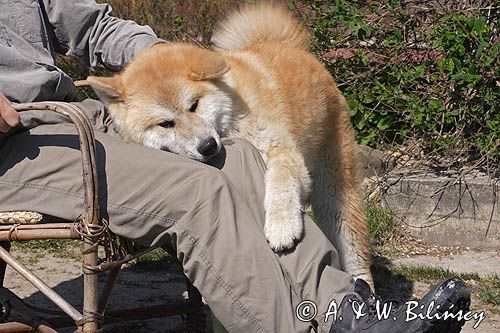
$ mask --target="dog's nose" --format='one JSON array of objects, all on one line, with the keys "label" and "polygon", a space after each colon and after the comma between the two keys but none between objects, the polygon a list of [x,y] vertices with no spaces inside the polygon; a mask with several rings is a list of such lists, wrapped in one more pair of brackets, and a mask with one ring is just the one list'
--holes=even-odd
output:
[{"label": "dog's nose", "polygon": [[207,157],[214,155],[217,151],[218,146],[216,141],[212,136],[211,138],[205,141],[201,144],[200,144],[198,148],[198,152],[204,156]]}]

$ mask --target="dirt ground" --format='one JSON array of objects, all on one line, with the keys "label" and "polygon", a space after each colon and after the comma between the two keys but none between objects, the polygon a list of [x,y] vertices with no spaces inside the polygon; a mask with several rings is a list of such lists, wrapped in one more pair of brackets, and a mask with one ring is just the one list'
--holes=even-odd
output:
[{"label": "dirt ground", "polygon": [[[146,271],[140,264],[123,269],[115,286],[108,309],[109,311],[169,303],[184,299],[187,295],[184,278],[176,264],[172,263],[170,268],[159,270],[155,269]],[[43,280],[52,287],[79,310],[82,304],[82,292],[83,280],[81,274],[81,264],[77,258],[78,250],[70,248],[66,250],[74,253],[53,253],[41,256],[41,251],[30,249],[29,252],[19,249],[12,251],[14,255],[31,269]],[[147,321],[113,325],[104,332],[122,333],[133,332],[183,332],[183,319],[179,316]],[[31,305],[53,309],[57,309],[51,302],[26,280],[9,267],[7,271],[6,278],[4,285]],[[101,289],[105,281],[105,275],[99,279]],[[73,329],[62,329],[61,332],[73,332]]]},{"label": "dirt ground", "polygon": [[[134,266],[125,268],[121,275],[111,300],[110,310],[166,303],[184,298],[186,294],[183,277],[179,269],[174,262],[161,264],[161,268],[138,264]],[[46,281],[48,285],[67,297],[72,304],[79,307],[81,303],[82,287],[81,268],[78,258],[77,249],[70,248],[58,253],[47,254],[41,250],[17,248],[12,251],[16,257],[36,272],[39,277]],[[413,297],[420,297],[430,288],[431,284],[420,281],[391,277],[383,272],[376,275],[379,292],[383,297],[405,299]],[[114,325],[104,331],[108,332],[183,332],[183,321],[180,315],[168,318]],[[467,333],[487,333],[500,332],[500,306],[494,306],[486,303],[473,294],[472,310],[476,312],[485,311],[485,318],[478,328],[473,329],[474,321],[468,322],[463,331]],[[7,270],[5,286],[33,305],[41,307],[51,307],[55,309],[33,286],[11,269]],[[467,258],[476,265],[469,265],[473,270],[480,271],[486,268],[500,275],[500,257],[497,252],[486,253],[472,251],[461,252],[461,259],[463,271],[467,271]],[[408,265],[429,264],[430,260],[422,255],[406,255],[394,260],[394,265]],[[435,264],[441,267],[453,269],[456,254],[452,255],[441,255]],[[61,332],[73,332],[70,328]],[[388,283],[385,279],[392,279],[392,283]],[[478,256],[489,260],[479,260]],[[104,283],[104,277],[99,283]]]}]

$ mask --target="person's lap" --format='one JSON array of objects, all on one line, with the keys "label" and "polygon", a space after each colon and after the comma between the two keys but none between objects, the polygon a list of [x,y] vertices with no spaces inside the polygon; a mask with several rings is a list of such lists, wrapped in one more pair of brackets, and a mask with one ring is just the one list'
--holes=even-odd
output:
[{"label": "person's lap", "polygon": [[[232,139],[224,141],[225,153],[212,161],[210,166],[171,154],[124,142],[119,138],[97,132],[97,155],[101,198],[100,203],[103,216],[109,220],[111,229],[116,233],[146,245],[168,242],[176,247],[186,274],[201,291],[218,316],[224,316],[227,311],[235,311],[240,314],[231,318],[220,318],[227,328],[238,328],[244,317],[255,330],[271,327],[276,330],[305,328],[306,323],[293,323],[293,306],[304,298],[316,300],[324,306],[327,295],[339,299],[347,291],[352,289],[352,282],[349,276],[336,270],[338,260],[336,252],[310,220],[306,221],[305,237],[298,245],[301,250],[278,256],[270,250],[263,234],[264,213],[262,204],[264,187],[263,183],[265,166],[257,151],[245,141]],[[72,124],[40,125],[13,136],[4,142],[0,154],[0,210],[32,210],[70,220],[76,219],[83,209],[81,165],[78,141]],[[280,309],[291,313],[282,314],[290,323],[279,322],[269,325],[276,313],[270,311]],[[284,300],[275,295],[292,289],[293,299]],[[316,286],[307,286],[313,280]],[[325,299],[319,302],[322,292]],[[267,303],[267,308],[257,308]]]}]

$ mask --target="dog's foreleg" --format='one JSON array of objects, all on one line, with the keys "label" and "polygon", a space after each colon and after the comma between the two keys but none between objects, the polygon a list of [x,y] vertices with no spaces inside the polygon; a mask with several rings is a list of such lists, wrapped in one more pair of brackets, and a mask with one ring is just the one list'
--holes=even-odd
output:
[{"label": "dog's foreleg", "polygon": [[310,182],[310,177],[304,163],[303,157],[293,149],[286,148],[275,152],[270,152],[267,156],[266,162],[268,169],[265,176],[265,195],[264,204],[266,216],[264,231],[266,237],[271,247],[275,251],[279,251],[289,249],[293,247],[295,241],[301,238],[303,231],[303,204],[305,199],[309,192]]}]

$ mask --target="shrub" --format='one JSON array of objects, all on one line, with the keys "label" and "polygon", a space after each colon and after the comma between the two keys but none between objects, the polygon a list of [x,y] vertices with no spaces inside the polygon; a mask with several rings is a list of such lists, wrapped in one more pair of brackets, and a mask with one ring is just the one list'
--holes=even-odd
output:
[{"label": "shrub", "polygon": [[499,89],[498,70],[500,46],[498,32],[498,8],[494,8],[492,3],[475,1],[476,5],[465,8],[444,7],[435,1],[367,1],[320,0],[311,2],[309,25],[316,41],[315,50],[332,73],[348,100],[352,119],[360,142],[375,147],[400,146],[416,141],[425,155],[448,156],[447,162],[452,162],[459,166],[474,160],[486,165],[500,161],[500,110],[498,106]]}]

